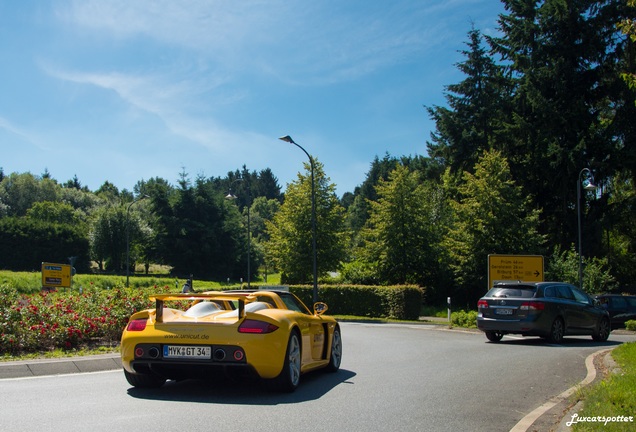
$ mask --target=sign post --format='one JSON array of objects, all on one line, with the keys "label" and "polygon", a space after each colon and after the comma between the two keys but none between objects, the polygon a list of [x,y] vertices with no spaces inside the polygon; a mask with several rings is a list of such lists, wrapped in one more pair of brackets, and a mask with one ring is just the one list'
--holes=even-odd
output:
[{"label": "sign post", "polygon": [[544,281],[544,258],[540,255],[494,255],[488,255],[488,289],[490,289],[496,281],[516,281],[539,282]]}]

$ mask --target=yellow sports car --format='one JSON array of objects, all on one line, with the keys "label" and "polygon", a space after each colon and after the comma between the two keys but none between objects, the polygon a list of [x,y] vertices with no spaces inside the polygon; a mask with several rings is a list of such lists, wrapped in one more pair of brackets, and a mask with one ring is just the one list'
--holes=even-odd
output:
[{"label": "yellow sports car", "polygon": [[162,386],[167,379],[204,378],[220,373],[248,373],[270,381],[278,390],[290,392],[296,390],[302,373],[321,368],[331,371],[339,370],[342,357],[342,340],[339,326],[335,318],[323,315],[328,306],[321,302],[315,303],[313,313],[292,293],[285,291],[267,291],[263,290],[154,295],[149,297],[156,302],[156,308],[138,312],[132,315],[122,336],[121,355],[125,377],[132,386],[144,388]]}]

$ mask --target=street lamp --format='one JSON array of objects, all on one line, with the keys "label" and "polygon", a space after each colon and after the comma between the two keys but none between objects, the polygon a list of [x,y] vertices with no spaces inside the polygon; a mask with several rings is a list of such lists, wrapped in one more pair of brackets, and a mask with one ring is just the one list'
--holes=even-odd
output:
[{"label": "street lamp", "polygon": [[288,135],[284,136],[279,138],[279,139],[294,145],[301,149],[307,156],[309,158],[311,170],[311,201],[312,209],[311,207],[312,229],[312,242],[313,264],[313,301],[314,303],[318,301],[317,272],[317,260],[316,237],[316,219],[315,196],[314,173],[315,168],[313,159],[305,149],[298,144]]},{"label": "street lamp", "polygon": [[579,287],[582,291],[583,287],[583,255],[582,240],[581,217],[581,191],[582,177],[585,172],[588,178],[588,182],[583,188],[587,191],[593,191],[597,189],[597,187],[594,183],[594,178],[592,172],[587,168],[585,168],[580,171],[577,181],[577,206],[578,228],[579,263]]},{"label": "street lamp", "polygon": [[[250,289],[251,271],[251,236],[250,217],[251,195],[251,190],[249,186],[249,182],[247,182],[248,197],[247,212],[247,288]],[[238,197],[232,194],[232,185],[236,182],[243,181],[242,177],[234,180],[230,184],[229,189],[229,193],[224,197],[227,199],[233,200]]]},{"label": "street lamp", "polygon": [[127,208],[126,217],[126,287],[129,288],[129,259],[130,251],[129,230],[129,214],[131,206],[141,200],[150,197],[147,195],[142,195],[130,203]]}]

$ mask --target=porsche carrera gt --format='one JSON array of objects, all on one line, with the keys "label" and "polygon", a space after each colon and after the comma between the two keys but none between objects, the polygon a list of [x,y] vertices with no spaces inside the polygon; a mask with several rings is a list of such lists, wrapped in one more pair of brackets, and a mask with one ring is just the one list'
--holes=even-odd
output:
[{"label": "porsche carrera gt", "polygon": [[160,387],[168,380],[214,377],[221,373],[251,375],[268,381],[278,390],[292,392],[298,387],[301,374],[318,369],[338,371],[342,357],[342,338],[338,321],[324,314],[328,306],[321,302],[315,304],[312,312],[291,292],[258,290],[152,295],[156,308],[133,313],[122,335],[121,354],[125,377],[132,386],[142,388]]}]

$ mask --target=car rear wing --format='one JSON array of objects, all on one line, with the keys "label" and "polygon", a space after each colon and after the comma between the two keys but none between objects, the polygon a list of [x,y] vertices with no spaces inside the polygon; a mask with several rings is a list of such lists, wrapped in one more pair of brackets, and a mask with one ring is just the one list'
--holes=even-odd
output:
[{"label": "car rear wing", "polygon": [[159,323],[163,322],[163,310],[166,301],[194,301],[198,300],[205,301],[236,301],[238,305],[238,318],[240,319],[245,316],[245,304],[252,301],[251,294],[253,293],[199,293],[186,293],[182,294],[166,294],[152,295],[149,297],[151,301],[155,300],[156,306],[156,311],[155,320]]}]

